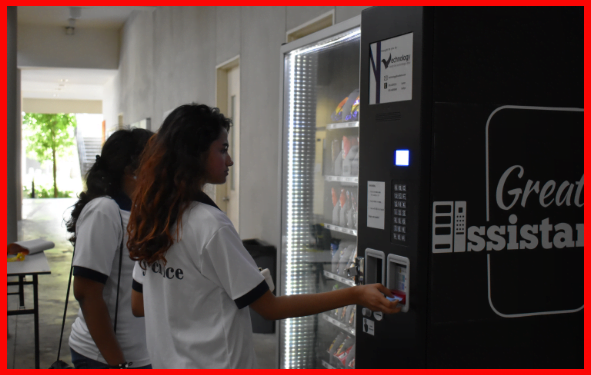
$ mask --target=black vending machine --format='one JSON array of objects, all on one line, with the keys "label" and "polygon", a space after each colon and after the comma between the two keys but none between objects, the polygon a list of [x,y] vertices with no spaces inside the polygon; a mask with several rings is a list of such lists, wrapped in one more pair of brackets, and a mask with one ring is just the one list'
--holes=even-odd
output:
[{"label": "black vending machine", "polygon": [[363,10],[361,30],[360,95],[361,99],[358,251],[364,262],[363,283],[381,282],[393,291],[403,308],[402,313],[386,316],[358,306],[356,326],[357,368],[583,368],[584,352],[584,20],[583,7],[448,8],[444,7],[379,7]]}]

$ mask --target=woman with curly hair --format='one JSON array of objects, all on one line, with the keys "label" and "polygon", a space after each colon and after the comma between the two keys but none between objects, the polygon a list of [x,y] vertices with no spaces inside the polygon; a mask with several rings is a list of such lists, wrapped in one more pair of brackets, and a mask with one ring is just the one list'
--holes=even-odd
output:
[{"label": "woman with curly hair", "polygon": [[203,191],[204,184],[223,184],[233,163],[228,151],[228,132],[232,123],[215,108],[195,104],[180,106],[169,115],[156,135],[150,140],[142,159],[128,230],[129,236],[128,245],[132,259],[139,261],[135,265],[132,298],[132,310],[136,316],[145,316],[148,348],[154,368],[257,368],[252,341],[252,328],[248,305],[266,319],[273,320],[315,314],[351,304],[359,304],[384,313],[400,312],[396,302],[389,301],[382,293],[392,296],[389,290],[380,284],[366,285],[318,294],[283,296],[277,298],[273,295],[251,256],[244,247],[231,221]]},{"label": "woman with curly hair", "polygon": [[70,240],[75,247],[73,263],[73,283],[74,295],[81,307],[72,326],[69,342],[74,368],[91,369],[118,368],[150,368],[150,361],[146,345],[144,320],[133,317],[131,309],[131,293],[132,273],[134,265],[124,245],[131,206],[131,195],[136,184],[135,173],[143,150],[153,132],[143,129],[117,130],[107,140],[86,177],[86,190],[82,192],[72,211],[71,218],[67,223],[67,230],[73,234]]}]

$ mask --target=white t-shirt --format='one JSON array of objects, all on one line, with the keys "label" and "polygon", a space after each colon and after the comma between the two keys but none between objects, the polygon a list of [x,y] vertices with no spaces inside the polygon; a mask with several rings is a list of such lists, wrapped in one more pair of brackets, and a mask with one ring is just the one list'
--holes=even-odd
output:
[{"label": "white t-shirt", "polygon": [[[74,276],[87,278],[104,284],[103,297],[108,307],[111,322],[114,322],[119,271],[119,250],[122,238],[124,235],[118,309],[116,337],[123,352],[126,361],[133,362],[132,367],[140,367],[150,364],[146,343],[144,318],[137,318],[132,315],[131,306],[131,290],[133,266],[135,262],[130,259],[126,243],[128,238],[126,228],[129,220],[130,212],[119,207],[131,204],[118,197],[117,201],[107,197],[92,199],[83,209],[76,223],[76,242],[74,258]],[[75,351],[89,358],[107,364],[89,333],[81,308],[73,325],[69,339],[69,345]]]},{"label": "white t-shirt", "polygon": [[251,256],[244,247],[229,218],[207,198],[202,198],[200,202],[195,202],[183,213],[181,239],[166,251],[166,265],[156,261],[144,271],[137,262],[133,274],[133,289],[143,293],[148,348],[153,368],[257,368],[252,336],[252,325],[248,308],[243,308],[260,298],[269,288]]}]

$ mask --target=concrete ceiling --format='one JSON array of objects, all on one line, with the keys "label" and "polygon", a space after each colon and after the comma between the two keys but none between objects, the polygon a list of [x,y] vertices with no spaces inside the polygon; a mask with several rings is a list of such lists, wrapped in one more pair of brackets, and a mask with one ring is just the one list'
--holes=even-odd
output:
[{"label": "concrete ceiling", "polygon": [[110,79],[116,75],[117,70],[85,69],[46,68],[44,69],[23,69],[21,72],[21,90],[23,98],[86,100],[103,100],[103,87]]},{"label": "concrete ceiling", "polygon": [[[50,68],[36,68],[34,69],[22,69],[21,74],[21,90],[23,98],[90,100],[103,100],[103,85],[116,75],[117,70]],[[83,27],[103,29],[111,29],[118,30],[122,28],[133,11],[153,11],[156,7],[108,6],[81,6],[79,15],[76,19],[76,27]],[[63,27],[68,26],[68,20],[71,14],[70,7],[64,6],[19,6],[17,10],[19,25],[56,26]]]},{"label": "concrete ceiling", "polygon": [[[80,6],[80,17],[76,19],[76,27],[86,27],[108,29],[120,29],[133,11],[150,11],[156,9],[156,7],[111,6]],[[68,20],[70,17],[70,7],[64,6],[18,6],[18,24],[53,26],[68,26]]]}]

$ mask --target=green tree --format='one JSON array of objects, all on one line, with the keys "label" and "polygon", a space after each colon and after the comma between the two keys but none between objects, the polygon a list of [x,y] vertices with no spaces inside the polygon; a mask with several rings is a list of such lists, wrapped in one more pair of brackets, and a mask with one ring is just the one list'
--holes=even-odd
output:
[{"label": "green tree", "polygon": [[51,161],[53,165],[54,198],[58,198],[57,178],[57,157],[65,154],[68,148],[74,144],[74,138],[69,130],[76,127],[76,117],[72,114],[48,114],[26,113],[22,123],[26,125],[29,134],[26,138],[28,142],[27,147],[27,152],[32,152],[36,153],[38,162]]}]

